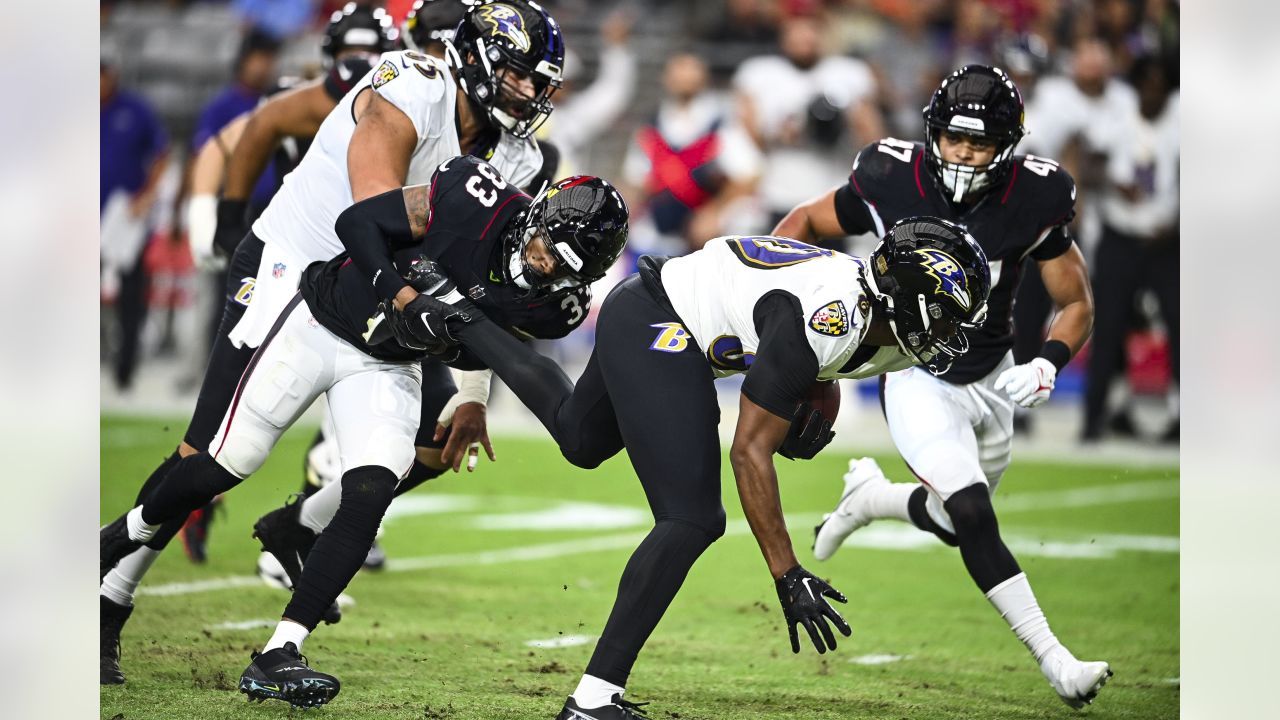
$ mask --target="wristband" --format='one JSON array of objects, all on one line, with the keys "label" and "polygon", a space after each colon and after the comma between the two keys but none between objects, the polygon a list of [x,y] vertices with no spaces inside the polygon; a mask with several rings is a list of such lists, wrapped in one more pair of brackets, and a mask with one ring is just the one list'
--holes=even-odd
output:
[{"label": "wristband", "polygon": [[1059,372],[1069,363],[1072,355],[1069,347],[1063,341],[1051,339],[1045,342],[1039,355],[1054,365],[1056,370]]}]

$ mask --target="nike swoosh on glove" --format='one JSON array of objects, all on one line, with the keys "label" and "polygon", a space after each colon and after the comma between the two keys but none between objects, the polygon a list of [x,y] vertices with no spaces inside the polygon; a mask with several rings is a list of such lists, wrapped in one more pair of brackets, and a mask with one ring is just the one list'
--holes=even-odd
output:
[{"label": "nike swoosh on glove", "polygon": [[827,649],[836,650],[836,639],[828,623],[834,624],[845,637],[852,635],[850,627],[840,614],[827,602],[826,597],[847,604],[847,598],[824,581],[797,565],[777,580],[775,584],[788,626],[790,642],[793,653],[800,653],[800,644],[796,624],[804,626],[818,653],[823,654]]},{"label": "nike swoosh on glove", "polygon": [[1017,365],[1004,371],[997,377],[994,387],[997,391],[1004,391],[1015,403],[1025,408],[1033,408],[1046,401],[1054,388],[1057,370],[1053,363],[1042,357],[1036,357],[1028,363]]}]

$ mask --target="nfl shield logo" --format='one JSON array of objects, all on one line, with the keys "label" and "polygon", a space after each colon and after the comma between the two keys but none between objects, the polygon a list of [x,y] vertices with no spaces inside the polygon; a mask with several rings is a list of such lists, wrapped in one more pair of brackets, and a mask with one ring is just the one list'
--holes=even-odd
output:
[{"label": "nfl shield logo", "polygon": [[273,266],[272,273],[273,277],[278,279],[282,277],[286,269],[286,265],[282,263],[275,263]]}]

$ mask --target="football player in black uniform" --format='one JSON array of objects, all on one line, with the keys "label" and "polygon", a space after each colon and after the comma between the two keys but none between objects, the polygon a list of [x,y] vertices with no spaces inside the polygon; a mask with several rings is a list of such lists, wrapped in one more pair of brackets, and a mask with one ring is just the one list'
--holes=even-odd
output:
[{"label": "football player in black uniform", "polygon": [[700,251],[668,260],[643,256],[639,273],[620,284],[605,300],[598,320],[595,350],[575,386],[552,361],[520,345],[461,297],[448,305],[419,299],[415,312],[438,312],[443,329],[490,366],[545,425],[569,461],[593,469],[625,447],[653,512],[655,525],[630,558],[621,577],[614,605],[585,673],[556,720],[630,720],[647,716],[623,695],[632,666],[698,557],[726,530],[720,483],[719,407],[713,379],[744,372],[739,415],[730,456],[743,510],[775,583],[794,653],[800,651],[800,635],[807,634],[820,654],[837,647],[832,625],[848,637],[852,630],[827,600],[846,601],[842,594],[798,565],[782,513],[773,454],[810,459],[831,439],[830,424],[801,403],[817,379],[864,377],[953,356],[961,349],[962,328],[974,326],[985,315],[990,279],[983,250],[962,229],[946,221],[926,217],[904,220],[891,229],[867,261],[781,237],[724,237],[711,240]]},{"label": "football player in black uniform", "polygon": [[[969,64],[943,80],[924,112],[927,129],[925,144],[888,138],[863,148],[856,156],[848,183],[792,210],[774,231],[805,240],[872,232],[905,216],[926,213],[949,219],[965,227],[983,247],[990,261],[992,280],[989,317],[980,330],[968,334],[970,349],[947,367],[905,370],[882,377],[882,402],[893,442],[921,483],[889,483],[872,459],[852,459],[839,504],[816,530],[815,556],[827,559],[853,531],[880,517],[910,522],[958,548],[971,577],[1031,652],[1061,699],[1076,709],[1090,702],[1111,674],[1106,662],[1081,662],[1054,636],[1016,559],[1001,540],[990,496],[1009,464],[1014,404],[1032,408],[1048,399],[1057,374],[1089,337],[1094,310],[1085,262],[1066,227],[1074,214],[1074,183],[1052,159],[1013,154],[1023,134],[1023,101],[1015,85],[1001,69]],[[1012,363],[1012,303],[1023,261],[1036,259],[1045,286],[1059,309],[1038,357],[1021,366]]]},{"label": "football player in black uniform", "polygon": [[[224,410],[231,390],[254,349],[233,347],[224,337],[239,322],[252,295],[252,281],[257,272],[263,246],[260,240],[248,234],[248,197],[271,156],[276,152],[276,171],[282,175],[290,171],[327,114],[361,77],[367,74],[379,54],[393,49],[397,31],[383,11],[349,6],[333,15],[321,43],[328,67],[324,76],[272,96],[250,113],[232,122],[210,141],[214,151],[226,155],[223,200],[192,195],[189,226],[193,250],[204,236],[208,254],[231,258],[226,283],[223,313],[198,404],[179,449],[155,469],[137,494],[140,503],[180,458],[206,447]],[[102,578],[100,608],[100,683],[117,684],[126,681],[119,665],[121,632],[132,611],[134,590],[157,556],[183,526],[186,518],[170,520],[146,545]],[[198,209],[204,202],[217,207],[204,222]],[[207,523],[194,530],[207,532]],[[213,179],[211,192],[221,180]],[[204,521],[212,508],[206,507]]]},{"label": "football player in black uniform", "polygon": [[[308,669],[298,653],[304,641],[360,566],[399,481],[412,465],[422,393],[422,360],[447,348],[399,321],[413,316],[416,263],[433,263],[514,336],[560,338],[583,321],[592,281],[599,279],[623,250],[628,211],[617,192],[599,178],[577,177],[559,182],[534,201],[504,180],[489,163],[465,155],[443,163],[427,185],[397,189],[354,205],[338,217],[337,230],[348,252],[306,268],[298,293],[280,316],[246,370],[222,425],[207,451],[182,459],[145,501],[102,531],[100,553],[107,566],[139,547],[140,541],[172,517],[179,517],[238,484],[261,466],[276,441],[321,393],[326,393],[342,454],[342,501],[332,520],[314,542],[278,629],[242,676],[240,689],[254,699],[279,698],[298,706],[322,705],[338,693],[337,679]],[[580,241],[582,227],[606,229],[590,242]],[[602,198],[594,206],[581,203],[584,189]],[[476,367],[464,357],[450,356],[449,360]]]}]

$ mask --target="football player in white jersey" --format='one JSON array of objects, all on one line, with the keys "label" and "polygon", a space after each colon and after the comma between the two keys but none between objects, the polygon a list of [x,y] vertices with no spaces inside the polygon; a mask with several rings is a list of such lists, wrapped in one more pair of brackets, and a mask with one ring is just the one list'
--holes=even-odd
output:
[{"label": "football player in white jersey", "polygon": [[773,453],[809,459],[831,439],[830,429],[816,431],[803,400],[816,380],[869,377],[962,352],[964,330],[983,321],[991,279],[984,252],[965,231],[946,221],[923,217],[903,220],[888,232],[867,261],[781,237],[722,237],[687,256],[671,259],[640,258],[640,272],[620,284],[605,300],[597,324],[596,345],[583,375],[574,386],[554,363],[515,342],[464,300],[437,306],[452,335],[495,371],[550,431],[566,458],[579,467],[594,468],[625,447],[653,512],[656,525],[632,555],[622,575],[615,604],[582,679],[558,716],[560,720],[626,720],[645,716],[622,695],[634,661],[699,556],[726,528],[720,497],[719,407],[713,379],[744,372],[738,422],[730,455],[743,509],[775,582],[795,653],[801,649],[796,625],[801,624],[819,653],[837,647],[831,624],[847,636],[852,631],[825,598],[846,602],[842,594],[800,566],[791,546],[780,504]]},{"label": "football player in white jersey", "polygon": [[[234,395],[239,378],[276,318],[296,293],[301,272],[311,262],[330,259],[344,250],[333,228],[338,215],[355,201],[405,186],[427,182],[438,165],[451,157],[465,153],[483,157],[513,185],[524,187],[542,170],[542,156],[532,134],[553,110],[550,98],[560,83],[564,44],[556,21],[530,0],[479,0],[468,10],[442,61],[413,51],[390,52],[346,94],[321,125],[301,164],[284,179],[283,185],[236,250],[236,256],[261,250],[256,275],[249,273],[227,303],[248,304],[238,323],[220,330],[188,433],[180,447],[153,472],[137,495],[139,504],[182,462],[207,448]],[[118,635],[131,610],[133,593],[168,537],[121,560],[115,573],[116,558],[101,558],[103,680],[107,682],[106,660],[119,660]],[[472,403],[470,424],[455,421],[443,455],[460,457],[471,443],[484,439],[483,405]],[[437,363],[424,363],[424,375],[433,368],[432,382],[453,384],[447,369]],[[102,528],[103,543],[120,531]],[[116,664],[110,682],[124,681]],[[487,394],[487,377],[479,381]]]}]

